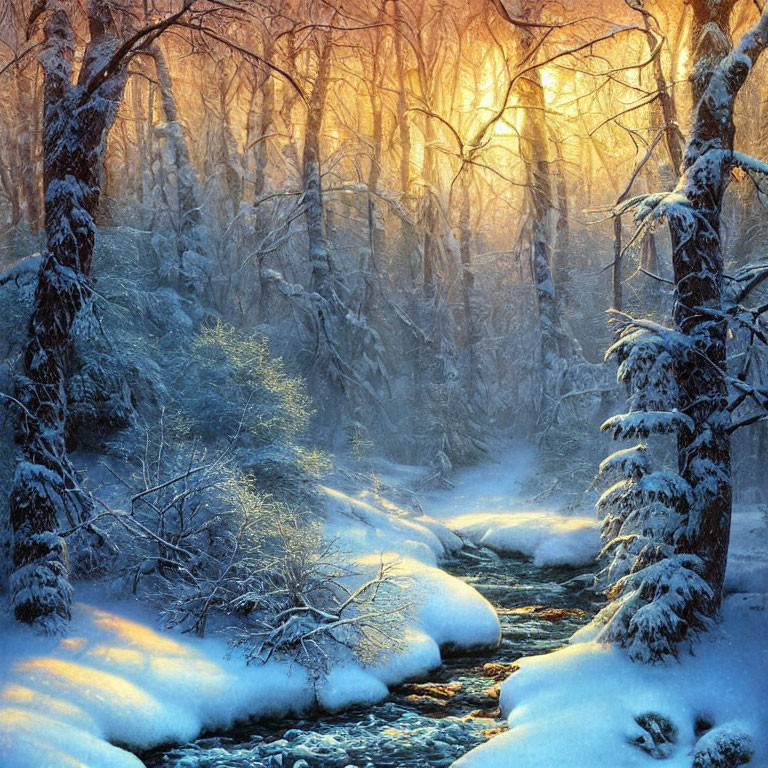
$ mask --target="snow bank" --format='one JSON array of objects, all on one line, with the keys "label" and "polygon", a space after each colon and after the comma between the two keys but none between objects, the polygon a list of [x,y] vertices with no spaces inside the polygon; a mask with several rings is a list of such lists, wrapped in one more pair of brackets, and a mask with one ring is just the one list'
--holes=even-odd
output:
[{"label": "snow bank", "polygon": [[318,703],[320,707],[332,712],[342,710],[354,704],[370,705],[380,702],[388,696],[388,687],[371,672],[353,664],[334,667],[328,674],[322,686],[318,692]]},{"label": "snow bank", "polygon": [[362,498],[356,497],[336,489],[320,486],[320,491],[326,496],[324,535],[337,541],[341,550],[350,553],[371,553],[394,552],[434,566],[439,558],[461,547],[461,540],[445,526],[436,521],[421,517],[421,522],[416,522],[407,512],[384,500],[380,501],[380,507],[375,506]]},{"label": "snow bank", "polygon": [[392,576],[402,590],[402,597],[412,606],[406,627],[418,636],[427,636],[439,647],[453,650],[495,647],[500,639],[500,624],[492,605],[470,585],[436,567],[437,559],[460,547],[462,542],[445,524],[423,514],[409,519],[406,513],[390,503],[380,499],[381,508],[333,489],[323,488],[328,498],[324,536],[335,538],[352,563],[359,567],[361,581],[373,577],[382,564],[393,566]]},{"label": "snow bank", "polygon": [[[721,623],[694,646],[692,654],[683,649],[678,662],[652,666],[631,663],[622,650],[590,642],[576,644],[553,653],[521,660],[517,671],[502,685],[500,703],[511,729],[462,757],[454,768],[559,768],[570,765],[588,768],[651,766],[662,764],[670,768],[690,768],[694,754],[714,750],[723,733],[749,735],[754,749],[751,765],[768,766],[768,603],[764,576],[768,562],[768,527],[764,508],[738,509],[734,513],[727,586],[732,591],[740,585],[761,591],[729,594],[724,601]],[[670,741],[655,746],[648,715],[668,721],[672,725]]]},{"label": "snow bank", "polygon": [[[499,620],[493,606],[471,586],[436,567],[429,566],[411,558],[394,555],[384,555],[384,563],[393,563],[392,579],[402,587],[403,597],[407,599],[411,607],[408,613],[410,628],[431,638],[440,648],[469,650],[479,648],[495,647],[499,643],[501,633]],[[355,562],[359,564],[371,575],[377,570],[381,562],[379,554],[355,558]]]},{"label": "snow bank", "polygon": [[146,616],[126,605],[121,608],[137,615],[129,617],[115,611],[80,603],[75,606],[71,636],[61,640],[37,638],[28,629],[9,624],[0,631],[2,658],[0,674],[0,763],[5,768],[49,768],[68,766],[83,768],[133,768],[142,764],[133,755],[106,742],[117,744],[139,751],[164,743],[190,740],[207,728],[226,729],[245,717],[298,712],[312,705],[315,697],[305,672],[299,667],[273,662],[259,667],[248,666],[236,656],[225,661],[226,647],[221,641],[182,639],[152,630]]},{"label": "snow bank", "polygon": [[594,518],[560,515],[548,510],[535,510],[519,512],[500,513],[478,512],[461,515],[446,521],[448,525],[475,544],[487,547],[499,553],[510,553],[521,554],[532,559],[536,566],[557,565],[581,566],[592,562],[600,551],[601,545],[598,522]]},{"label": "snow bank", "polygon": [[726,593],[743,592],[757,592],[768,593],[768,506],[747,506],[741,505],[734,508],[728,560],[726,573],[725,588]]},{"label": "snow bank", "polygon": [[755,750],[753,765],[768,765],[768,650],[765,642],[768,632],[765,596],[732,595],[725,600],[723,624],[695,648],[695,655],[683,653],[679,662],[655,667],[631,663],[622,650],[591,643],[577,644],[548,655],[521,660],[520,667],[502,686],[500,705],[509,718],[510,729],[457,761],[454,768],[555,768],[578,764],[579,768],[629,767],[658,765],[660,761],[631,743],[650,736],[637,721],[652,712],[670,720],[678,732],[663,765],[669,768],[690,768],[694,748],[703,734],[697,732],[697,723],[707,722],[707,731],[723,726],[737,726],[753,735]]},{"label": "snow bank", "polygon": [[132,604],[91,605],[79,602],[75,607],[71,635],[63,640],[38,638],[8,618],[0,628],[0,767],[5,768],[140,768],[141,762],[127,750],[141,751],[166,743],[191,741],[204,730],[225,730],[241,719],[302,711],[316,705],[332,712],[356,704],[373,704],[388,696],[388,686],[422,676],[441,664],[440,648],[467,649],[497,645],[501,631],[494,608],[474,589],[436,567],[437,559],[461,546],[461,540],[442,523],[378,499],[376,504],[326,487],[325,536],[335,538],[363,579],[374,574],[382,561],[394,564],[393,575],[411,609],[404,615],[400,647],[373,667],[363,667],[349,658],[340,658],[324,680],[313,682],[303,668],[278,661],[249,666],[215,637],[202,640],[154,631],[151,614]]},{"label": "snow bank", "polygon": [[429,516],[414,519],[427,526],[426,520],[452,531],[465,540],[503,554],[523,555],[539,566],[569,565],[577,567],[591,563],[600,551],[599,524],[593,514],[586,516],[564,515],[550,507],[531,508],[520,495],[524,480],[533,473],[535,466],[535,452],[528,446],[515,446],[500,456],[498,463],[481,465],[461,472],[456,480],[456,488],[450,491],[433,491],[423,495],[424,507]]}]

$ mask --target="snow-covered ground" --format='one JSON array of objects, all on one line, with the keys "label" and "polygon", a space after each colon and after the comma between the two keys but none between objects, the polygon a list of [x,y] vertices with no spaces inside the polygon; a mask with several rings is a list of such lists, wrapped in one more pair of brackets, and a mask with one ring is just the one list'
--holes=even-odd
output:
[{"label": "snow-covered ground", "polygon": [[[424,508],[429,516],[460,536],[465,542],[490,549],[501,554],[519,554],[531,559],[537,565],[564,565],[581,566],[593,561],[601,549],[599,526],[591,507],[581,513],[565,514],[556,505],[533,505],[521,496],[523,483],[536,471],[535,452],[528,446],[515,446],[501,455],[496,463],[484,464],[460,473],[452,491],[434,491],[421,495]],[[403,478],[393,467],[391,473],[382,476],[391,483]]]},{"label": "snow-covered ground", "polygon": [[[366,668],[350,657],[340,659],[325,678],[313,682],[302,668],[281,662],[249,666],[219,638],[197,639],[159,631],[150,612],[134,603],[106,601],[96,588],[79,591],[71,635],[63,640],[38,638],[6,617],[0,628],[0,767],[5,768],[137,768],[141,763],[132,753],[165,743],[189,741],[205,730],[222,730],[243,718],[284,714],[317,706],[330,710],[383,700],[391,686],[409,678],[422,678],[441,662],[441,649],[493,647],[499,640],[499,621],[491,605],[472,587],[439,569],[440,559],[466,545],[524,554],[539,564],[584,564],[592,559],[600,547],[594,518],[560,514],[554,508],[528,505],[521,497],[521,484],[534,470],[533,453],[517,449],[491,464],[460,474],[455,490],[419,493],[423,508],[385,499],[388,488],[416,480],[417,470],[380,463],[374,472],[383,490],[360,490],[359,475],[340,473],[325,489],[324,533],[337,542],[362,579],[375,573],[382,562],[394,564],[392,574],[412,605],[403,624],[398,651]],[[564,701],[585,699],[577,685],[596,695],[600,685],[586,686],[584,675],[605,657],[609,672],[622,676],[622,659],[586,645],[563,652],[562,673],[574,683],[560,688],[538,679],[560,679],[547,660],[529,660],[505,687],[502,703],[512,714],[513,731],[491,743],[489,752],[467,757],[466,766],[518,765],[516,733],[562,734],[550,723],[569,716]],[[748,579],[751,563],[738,578]],[[520,688],[516,680],[532,681]]]},{"label": "snow-covered ground", "polygon": [[312,702],[312,689],[303,670],[275,663],[250,668],[235,658],[226,660],[227,645],[218,639],[199,641],[154,630],[151,616],[130,603],[98,609],[92,601],[76,603],[70,635],[64,639],[41,638],[7,620],[0,628],[0,764],[5,768],[137,768],[143,763],[129,752],[111,744],[120,744],[139,751],[162,743],[186,741],[198,735],[203,728],[225,728],[244,716],[278,714],[308,707]]},{"label": "snow-covered ground", "polygon": [[[219,638],[198,639],[157,630],[152,614],[134,602],[106,600],[97,588],[79,588],[70,635],[63,639],[37,637],[5,615],[0,626],[0,767],[10,768],[137,768],[141,762],[133,753],[166,743],[189,741],[205,730],[222,730],[245,718],[292,713],[318,706],[328,710],[377,702],[388,696],[388,686],[425,675],[441,663],[440,649],[491,647],[499,642],[500,628],[494,609],[475,589],[436,567],[439,560],[462,546],[462,539],[443,521],[417,511],[403,509],[383,499],[326,487],[325,534],[336,540],[362,579],[376,572],[382,561],[394,564],[392,573],[413,606],[405,618],[398,650],[372,667],[363,667],[351,657],[341,659],[322,680],[313,681],[301,667],[278,661],[249,666]],[[474,485],[475,494],[488,497],[497,492],[491,479],[483,486]],[[450,508],[450,492],[433,495],[443,512]],[[401,480],[410,477],[408,468],[395,468]],[[464,511],[462,498],[454,512]]]},{"label": "snow-covered ground", "polygon": [[[522,660],[519,668],[502,686],[500,703],[504,714],[508,715],[510,729],[457,761],[454,768],[561,768],[565,766],[596,768],[663,765],[672,768],[691,768],[695,754],[712,753],[723,734],[741,734],[751,740],[754,751],[751,766],[768,766],[768,554],[768,524],[765,508],[736,508],[726,583],[726,596],[720,625],[693,648],[693,654],[683,650],[678,662],[657,666],[632,664],[621,650],[583,641],[554,653]],[[660,732],[668,721],[667,741],[652,736],[654,719]],[[701,761],[701,768],[741,764]]]}]

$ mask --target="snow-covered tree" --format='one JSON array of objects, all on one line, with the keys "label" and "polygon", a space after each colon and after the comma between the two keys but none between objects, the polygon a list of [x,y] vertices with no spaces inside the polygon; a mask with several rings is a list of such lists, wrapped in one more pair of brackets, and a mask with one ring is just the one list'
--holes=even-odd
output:
[{"label": "snow-covered tree", "polygon": [[125,37],[118,28],[117,11],[108,0],[90,0],[87,9],[89,39],[76,75],[76,36],[68,2],[36,2],[29,21],[30,34],[36,24],[43,22],[43,49],[39,58],[44,74],[44,122],[43,143],[46,250],[41,264],[16,396],[20,406],[18,437],[24,453],[16,471],[10,498],[10,516],[14,537],[11,589],[13,610],[17,619],[34,624],[45,632],[57,632],[70,615],[71,594],[65,541],[57,534],[62,517],[74,525],[87,518],[89,503],[81,491],[66,453],[67,421],[67,378],[73,324],[89,293],[88,281],[95,242],[94,217],[98,208],[106,136],[114,122],[126,82],[128,57],[136,48],[149,43],[190,7],[188,1],[176,15]]},{"label": "snow-covered tree", "polygon": [[[608,354],[620,353],[619,379],[629,386],[629,412],[610,419],[602,426],[617,438],[647,437],[664,433],[675,436],[676,467],[653,471],[645,444],[611,455],[602,465],[601,474],[619,473],[622,479],[604,493],[597,505],[605,513],[604,534],[611,560],[605,571],[612,602],[603,613],[603,637],[626,645],[633,659],[654,660],[675,652],[676,644],[692,630],[705,627],[716,617],[721,601],[729,537],[732,497],[730,430],[726,357],[727,322],[723,298],[724,272],[720,233],[720,212],[733,167],[753,175],[764,175],[768,167],[734,150],[734,102],[751,69],[768,44],[768,12],[763,12],[758,22],[723,59],[706,44],[695,68],[694,94],[698,95],[683,161],[683,174],[674,192],[640,196],[629,200],[621,210],[633,210],[641,228],[666,220],[671,236],[675,288],[674,329],[626,318],[618,341]],[[725,31],[716,26],[717,18],[703,28],[702,35],[721,44]],[[728,3],[709,3],[714,9]]]}]

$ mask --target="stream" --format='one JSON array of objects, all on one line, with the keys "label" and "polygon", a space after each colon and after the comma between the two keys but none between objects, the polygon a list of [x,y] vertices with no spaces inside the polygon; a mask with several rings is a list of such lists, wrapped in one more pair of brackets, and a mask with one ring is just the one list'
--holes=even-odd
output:
[{"label": "stream", "polygon": [[500,647],[487,653],[450,656],[431,675],[428,682],[404,684],[393,689],[389,698],[379,705],[352,708],[336,714],[311,713],[300,718],[282,718],[243,725],[225,734],[204,738],[178,748],[156,751],[142,756],[148,768],[426,768],[445,768],[466,752],[507,727],[498,710],[498,684],[508,676],[516,659],[560,648],[575,630],[589,621],[601,604],[597,595],[583,589],[583,583],[574,578],[589,571],[570,568],[539,568],[520,558],[478,559],[470,553],[463,553],[441,564],[441,568],[471,584],[495,606],[503,628]]}]

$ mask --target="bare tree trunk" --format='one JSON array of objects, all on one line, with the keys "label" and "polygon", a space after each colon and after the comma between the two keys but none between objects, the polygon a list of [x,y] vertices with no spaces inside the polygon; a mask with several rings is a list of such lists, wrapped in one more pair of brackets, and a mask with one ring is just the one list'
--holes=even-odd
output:
[{"label": "bare tree trunk", "polygon": [[650,233],[644,238],[641,264],[644,269],[654,275],[658,275],[660,266],[656,238],[653,233]]},{"label": "bare tree trunk", "polygon": [[[260,86],[261,100],[259,109],[258,134],[255,139],[254,152],[254,203],[258,202],[264,193],[265,187],[268,158],[269,137],[274,121],[274,83],[271,72],[263,73],[263,80]],[[274,47],[273,40],[269,36],[264,51],[264,58],[270,61],[273,55]],[[261,224],[265,223],[258,219]]]},{"label": "bare tree trunk", "polygon": [[402,32],[403,20],[401,6],[402,0],[393,0],[395,57],[396,57],[397,89],[396,120],[398,128],[400,152],[400,183],[402,197],[407,199],[410,193],[410,165],[411,141],[410,126],[407,115],[407,103],[405,77],[405,70],[406,66],[404,53]]},{"label": "bare tree trunk", "polygon": [[[291,88],[283,97],[280,112],[281,119],[289,139],[283,151],[285,155],[293,164],[301,175],[302,171],[296,148],[297,142],[294,131],[293,110],[299,98],[299,94]],[[288,65],[288,71],[294,75],[293,63],[297,57],[295,34],[289,30],[286,34],[286,61]]]},{"label": "bare tree trunk", "polygon": [[324,209],[320,157],[320,140],[329,80],[332,47],[330,38],[327,34],[322,41],[319,55],[317,75],[307,107],[302,166],[305,217],[309,244],[309,252],[311,267],[311,289],[324,298],[330,299],[333,292],[330,253],[324,225]]},{"label": "bare tree trunk", "polygon": [[570,210],[565,172],[565,163],[559,141],[557,145],[557,169],[556,182],[557,204],[557,218],[555,230],[555,245],[553,253],[552,273],[556,290],[556,299],[560,306],[565,306],[568,293],[568,269],[570,242]]},{"label": "bare tree trunk", "polygon": [[[275,92],[273,79],[269,71],[262,75],[263,79],[259,87],[260,94],[259,117],[257,123],[257,134],[254,140],[254,178],[253,201],[256,206],[255,217],[256,243],[262,238],[269,227],[269,221],[263,205],[259,203],[265,191],[270,142],[269,136],[274,127]],[[259,287],[257,314],[260,321],[264,321],[267,316],[269,296],[269,284],[263,273],[264,256],[257,253],[257,276]],[[274,42],[268,33],[264,49],[264,58],[271,61],[274,51]]]},{"label": "bare tree trunk", "polygon": [[225,201],[228,208],[227,217],[234,217],[239,209],[243,194],[241,167],[238,156],[237,143],[232,130],[229,105],[229,92],[232,81],[225,66],[219,66],[217,87],[218,115],[220,123],[219,139],[220,143],[219,152],[221,166],[223,170],[226,195]]},{"label": "bare tree trunk", "polygon": [[622,239],[622,225],[621,216],[616,215],[613,220],[614,242],[614,257],[611,270],[612,298],[612,308],[620,312],[623,308],[622,273],[622,252],[623,248]]},{"label": "bare tree trunk", "polygon": [[662,66],[661,51],[658,47],[660,41],[653,30],[650,14],[640,6],[631,5],[642,14],[649,53],[653,54],[652,69],[653,78],[658,97],[651,107],[658,109],[662,118],[665,137],[665,143],[675,175],[680,173],[682,166],[682,155],[684,143],[684,139],[677,120],[677,111],[674,87],[667,79]]},{"label": "bare tree trunk", "polygon": [[189,287],[189,280],[185,281],[185,254],[190,253],[201,254],[203,247],[199,229],[202,221],[200,202],[200,187],[196,171],[192,165],[184,128],[179,119],[178,109],[171,77],[163,49],[156,43],[148,51],[155,63],[158,90],[166,122],[159,131],[169,150],[170,160],[175,178],[178,209],[176,213],[177,236],[176,241],[178,272],[178,285],[180,289]]},{"label": "bare tree trunk", "polygon": [[37,115],[40,106],[37,97],[34,74],[35,68],[30,72],[28,68],[18,67],[17,71],[18,117],[20,122],[17,138],[17,148],[22,195],[26,211],[26,220],[32,230],[37,231],[41,223],[41,193],[39,182],[38,164],[36,127],[38,123]]},{"label": "bare tree trunk", "polygon": [[[526,166],[527,178],[526,193],[531,222],[531,259],[539,312],[541,340],[542,364],[545,372],[557,366],[556,359],[560,357],[558,342],[558,331],[559,321],[555,296],[555,288],[551,267],[551,231],[552,185],[549,164],[546,127],[544,116],[546,107],[539,69],[534,69],[518,81],[519,104],[524,109],[520,138],[521,155]],[[527,52],[535,39],[525,30],[521,43],[523,53]]]},{"label": "bare tree trunk", "polygon": [[9,173],[8,169],[11,164],[0,154],[0,179],[5,193],[8,198],[11,209],[11,226],[15,228],[20,222],[22,217],[21,212],[21,207],[17,185],[13,182]]},{"label": "bare tree trunk", "polygon": [[[382,166],[383,144],[383,107],[381,96],[383,86],[384,68],[380,61],[382,50],[382,38],[381,27],[375,30],[375,40],[372,53],[373,68],[370,86],[370,99],[372,118],[371,142],[372,146],[368,178],[368,215],[370,263],[364,266],[366,289],[363,310],[367,312],[372,292],[370,273],[381,254],[383,254],[386,246],[385,231],[378,212],[378,204],[375,196],[378,191]],[[377,18],[379,23],[383,23],[385,19],[383,5]]]},{"label": "bare tree trunk", "polygon": [[[142,205],[149,200],[150,192],[149,170],[151,163],[148,148],[146,122],[137,118],[135,124],[137,159],[138,164],[137,173],[139,177],[139,183],[137,191],[138,201]],[[143,83],[139,78],[135,78],[130,89],[131,110],[136,116],[146,114],[144,107],[142,96]]]}]

